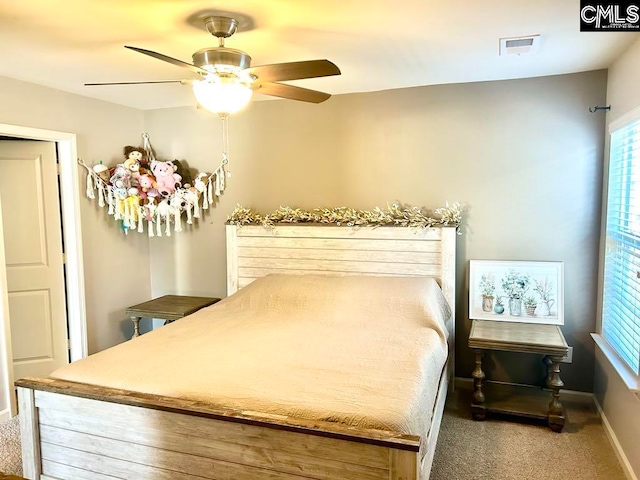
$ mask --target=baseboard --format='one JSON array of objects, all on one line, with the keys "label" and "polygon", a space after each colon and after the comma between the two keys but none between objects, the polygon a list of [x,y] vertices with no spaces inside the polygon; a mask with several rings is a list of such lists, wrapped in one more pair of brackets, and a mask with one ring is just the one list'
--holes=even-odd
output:
[{"label": "baseboard", "polygon": [[638,480],[638,479],[633,470],[622,447],[619,442],[616,435],[607,418],[596,397],[594,395],[594,403],[601,419],[608,439],[617,457],[628,480]]},{"label": "baseboard", "polygon": [[0,413],[0,422],[3,422],[8,420],[11,418],[9,409],[7,408],[8,409],[1,410]]}]

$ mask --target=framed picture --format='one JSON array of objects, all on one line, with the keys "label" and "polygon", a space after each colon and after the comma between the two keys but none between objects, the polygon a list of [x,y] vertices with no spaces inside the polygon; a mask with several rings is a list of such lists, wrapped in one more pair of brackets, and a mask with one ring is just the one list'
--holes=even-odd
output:
[{"label": "framed picture", "polygon": [[469,307],[469,319],[564,325],[563,270],[563,262],[506,261],[470,260]]}]

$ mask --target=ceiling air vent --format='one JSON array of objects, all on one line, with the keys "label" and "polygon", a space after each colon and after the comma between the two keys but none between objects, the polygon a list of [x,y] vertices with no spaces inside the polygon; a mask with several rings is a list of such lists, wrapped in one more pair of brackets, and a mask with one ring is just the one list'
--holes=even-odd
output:
[{"label": "ceiling air vent", "polygon": [[519,37],[503,38],[500,39],[500,56],[514,54],[519,55],[533,53],[537,51],[539,47],[540,36],[538,35],[532,35]]}]

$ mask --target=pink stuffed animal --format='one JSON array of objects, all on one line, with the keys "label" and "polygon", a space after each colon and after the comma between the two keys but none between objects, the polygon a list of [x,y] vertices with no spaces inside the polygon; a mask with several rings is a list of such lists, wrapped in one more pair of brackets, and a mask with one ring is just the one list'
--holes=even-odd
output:
[{"label": "pink stuffed animal", "polygon": [[139,176],[137,180],[140,188],[140,198],[147,198],[147,196],[154,197],[158,195],[158,193],[154,186],[155,184],[155,180],[150,174],[146,173]]},{"label": "pink stuffed animal", "polygon": [[176,184],[180,186],[181,176],[175,173],[176,167],[172,162],[167,161],[165,162],[153,160],[151,163],[151,170],[156,180],[156,187],[161,196],[170,196],[175,190]]}]

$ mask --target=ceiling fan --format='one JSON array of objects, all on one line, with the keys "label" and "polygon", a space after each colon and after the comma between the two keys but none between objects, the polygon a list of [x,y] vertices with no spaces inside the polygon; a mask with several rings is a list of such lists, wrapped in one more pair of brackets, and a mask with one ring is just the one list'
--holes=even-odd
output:
[{"label": "ceiling fan", "polygon": [[150,50],[129,46],[124,47],[186,69],[203,77],[196,79],[137,82],[87,83],[84,86],[169,83],[190,84],[199,103],[205,108],[222,116],[237,112],[248,103],[254,91],[262,94],[312,103],[321,103],[329,98],[330,94],[278,82],[338,75],[341,73],[338,67],[328,60],[314,60],[274,64],[251,67],[251,57],[243,51],[224,47],[224,41],[238,30],[238,21],[232,17],[214,15],[204,18],[205,28],[218,39],[220,45],[199,50],[192,55],[193,64],[182,61]]}]

